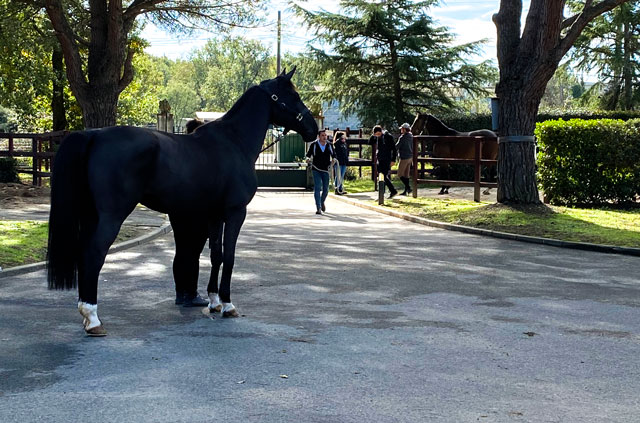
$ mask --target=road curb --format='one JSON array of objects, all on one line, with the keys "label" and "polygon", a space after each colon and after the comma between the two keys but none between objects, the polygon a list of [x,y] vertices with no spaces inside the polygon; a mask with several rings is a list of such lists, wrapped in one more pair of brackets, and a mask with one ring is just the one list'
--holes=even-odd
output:
[{"label": "road curb", "polygon": [[423,225],[449,230],[472,234],[531,243],[555,246],[555,247],[568,248],[612,254],[618,254],[634,256],[640,256],[640,248],[624,247],[579,242],[565,241],[555,239],[535,237],[502,232],[446,223],[432,220],[415,216],[383,207],[369,204],[359,200],[333,194],[329,194],[332,198],[355,206],[363,208]]},{"label": "road curb", "polygon": [[[151,232],[134,239],[122,242],[111,246],[109,250],[109,254],[125,250],[146,243],[171,231],[172,229],[167,217],[165,215],[165,223],[157,229]],[[8,268],[0,271],[0,279],[29,273],[46,269],[46,261]]]}]

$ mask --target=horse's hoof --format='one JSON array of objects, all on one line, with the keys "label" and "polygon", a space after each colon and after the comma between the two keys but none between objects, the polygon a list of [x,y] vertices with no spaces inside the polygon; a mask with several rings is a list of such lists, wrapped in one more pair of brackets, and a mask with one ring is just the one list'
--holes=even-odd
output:
[{"label": "horse's hoof", "polygon": [[225,318],[230,317],[232,318],[239,317],[239,314],[236,309],[234,305],[230,303],[225,303],[223,307],[222,308],[222,317]]},{"label": "horse's hoof", "polygon": [[209,312],[212,313],[218,313],[222,311],[222,306],[223,305],[219,304],[214,307],[210,307],[209,305]]},{"label": "horse's hoof", "polygon": [[85,329],[87,335],[93,337],[102,337],[107,335],[107,333],[103,325],[102,325],[89,329]]},{"label": "horse's hoof", "polygon": [[239,317],[239,314],[236,309],[231,309],[233,310],[223,312],[222,315],[222,317],[227,318],[234,318]]}]

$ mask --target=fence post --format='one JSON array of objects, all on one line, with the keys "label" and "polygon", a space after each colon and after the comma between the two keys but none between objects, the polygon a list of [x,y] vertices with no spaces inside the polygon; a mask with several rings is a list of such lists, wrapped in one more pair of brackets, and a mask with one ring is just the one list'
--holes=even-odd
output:
[{"label": "fence post", "polygon": [[413,170],[412,174],[413,184],[413,192],[412,194],[413,198],[417,198],[418,190],[418,186],[417,182],[418,178],[418,151],[417,146],[418,148],[418,142],[416,137],[413,137]]},{"label": "fence post", "polygon": [[482,138],[476,137],[474,141],[475,146],[474,157],[474,202],[480,202],[480,190],[481,168],[481,163],[480,163],[482,144]]},{"label": "fence post", "polygon": [[14,143],[12,135],[10,133],[8,140],[8,151],[9,157],[13,157],[14,147]]},{"label": "fence post", "polygon": [[37,174],[38,168],[37,147],[38,141],[37,143],[37,138],[34,136],[32,139],[32,173],[32,182],[33,186],[38,185],[38,179]]}]

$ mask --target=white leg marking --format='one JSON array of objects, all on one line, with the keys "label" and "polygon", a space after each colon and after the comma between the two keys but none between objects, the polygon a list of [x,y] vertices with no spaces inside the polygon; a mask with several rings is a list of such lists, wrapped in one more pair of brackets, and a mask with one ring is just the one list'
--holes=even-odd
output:
[{"label": "white leg marking", "polygon": [[210,311],[214,311],[217,312],[221,311],[222,307],[222,303],[221,302],[218,294],[216,293],[208,293],[209,298],[210,302],[208,306]]},{"label": "white leg marking", "polygon": [[235,306],[231,303],[222,303],[222,313],[230,312],[234,310],[235,310]]},{"label": "white leg marking", "polygon": [[79,301],[78,304],[78,309],[80,313],[83,317],[83,321],[84,329],[87,330],[100,326],[101,324],[97,314],[97,304],[91,304]]}]

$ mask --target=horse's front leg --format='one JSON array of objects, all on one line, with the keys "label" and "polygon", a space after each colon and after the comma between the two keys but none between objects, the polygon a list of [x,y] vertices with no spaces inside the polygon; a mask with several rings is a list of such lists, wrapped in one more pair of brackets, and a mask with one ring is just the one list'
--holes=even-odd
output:
[{"label": "horse's front leg", "polygon": [[222,311],[222,304],[218,292],[218,279],[220,267],[223,261],[222,248],[223,227],[224,225],[222,220],[217,220],[209,223],[209,241],[211,265],[211,274],[207,289],[209,300],[209,309],[210,313]]},{"label": "horse's front leg", "polygon": [[222,313],[223,317],[238,317],[239,315],[235,307],[231,302],[230,293],[230,286],[232,273],[234,265],[236,244],[242,226],[246,217],[246,206],[229,212],[226,216],[224,225],[223,248],[223,265],[222,274],[219,292],[220,298],[222,302]]}]

